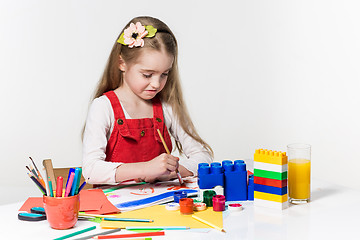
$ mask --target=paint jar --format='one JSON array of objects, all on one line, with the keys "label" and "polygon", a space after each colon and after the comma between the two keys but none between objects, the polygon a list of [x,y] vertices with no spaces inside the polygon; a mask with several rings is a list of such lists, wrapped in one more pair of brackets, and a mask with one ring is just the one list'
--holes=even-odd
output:
[{"label": "paint jar", "polygon": [[295,204],[299,204],[308,203],[310,200],[310,185],[311,163],[311,146],[307,144],[291,144],[287,146],[288,154],[288,184],[289,198],[289,202]]},{"label": "paint jar", "polygon": [[223,195],[216,195],[214,196],[213,197],[213,210],[216,211],[225,211],[225,196]]},{"label": "paint jar", "polygon": [[80,204],[79,199],[79,195],[72,196],[68,197],[52,197],[43,195],[43,203],[47,219],[47,220],[52,228],[61,230],[66,229],[72,228],[76,223],[78,219],[78,216]]},{"label": "paint jar", "polygon": [[206,204],[201,202],[201,203],[199,202],[195,202],[194,205],[194,210],[197,211],[201,211],[206,210],[207,207]]},{"label": "paint jar", "polygon": [[187,215],[189,214],[193,214],[193,207],[194,209],[193,199],[189,198],[183,198],[179,200],[180,208],[180,213],[183,214]]},{"label": "paint jar", "polygon": [[216,192],[212,190],[206,190],[208,191],[204,191],[203,196],[203,201],[207,206],[208,207],[212,207],[213,205],[213,196],[217,195],[216,194]]},{"label": "paint jar", "polygon": [[179,203],[179,200],[183,198],[187,198],[187,193],[184,191],[175,191],[174,194],[174,201],[175,203]]}]

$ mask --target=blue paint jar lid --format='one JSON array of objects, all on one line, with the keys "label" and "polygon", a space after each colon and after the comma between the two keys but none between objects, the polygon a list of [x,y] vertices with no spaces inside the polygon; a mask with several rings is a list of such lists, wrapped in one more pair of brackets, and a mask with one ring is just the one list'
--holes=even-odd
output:
[{"label": "blue paint jar lid", "polygon": [[175,191],[174,194],[174,201],[175,203],[179,203],[179,200],[182,198],[187,198],[187,193],[184,191]]}]

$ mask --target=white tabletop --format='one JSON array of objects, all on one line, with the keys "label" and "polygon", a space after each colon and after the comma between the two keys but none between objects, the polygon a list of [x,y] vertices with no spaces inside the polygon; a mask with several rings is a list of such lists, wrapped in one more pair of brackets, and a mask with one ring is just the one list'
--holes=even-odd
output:
[{"label": "white tabletop", "polygon": [[[199,231],[166,231],[166,237],[153,237],[153,239],[194,239],[198,240],[223,239],[324,239],[358,239],[360,227],[360,191],[354,190],[331,184],[318,180],[313,180],[311,202],[303,205],[290,205],[289,209],[281,210],[276,210],[253,206],[253,202],[242,202],[244,210],[240,212],[224,212],[224,229],[228,232],[222,233],[216,230],[212,230],[203,232]],[[78,221],[74,229],[64,230],[55,230],[50,228],[47,221],[33,222],[21,221],[17,219],[17,213],[23,202],[19,202],[11,204],[0,205],[1,214],[0,223],[0,239],[50,239],[58,237],[92,226],[97,225],[97,229],[68,239],[73,239],[103,231],[96,223],[85,221]]]}]

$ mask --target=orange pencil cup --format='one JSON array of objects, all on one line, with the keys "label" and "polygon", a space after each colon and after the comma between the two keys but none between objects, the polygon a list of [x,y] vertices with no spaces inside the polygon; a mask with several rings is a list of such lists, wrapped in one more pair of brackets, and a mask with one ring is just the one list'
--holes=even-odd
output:
[{"label": "orange pencil cup", "polygon": [[63,230],[64,229],[68,229],[74,226],[78,219],[79,208],[80,204],[79,199],[79,195],[72,196],[68,197],[52,197],[43,195],[43,203],[47,219],[51,227],[51,228]]}]

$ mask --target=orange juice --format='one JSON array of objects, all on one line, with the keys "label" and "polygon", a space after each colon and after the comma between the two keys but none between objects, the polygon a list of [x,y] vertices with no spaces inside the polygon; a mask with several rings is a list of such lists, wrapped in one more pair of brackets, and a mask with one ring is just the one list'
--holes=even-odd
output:
[{"label": "orange juice", "polygon": [[310,160],[306,159],[290,159],[288,162],[288,187],[290,200],[293,199],[304,200],[309,201],[310,197],[310,164]]}]

